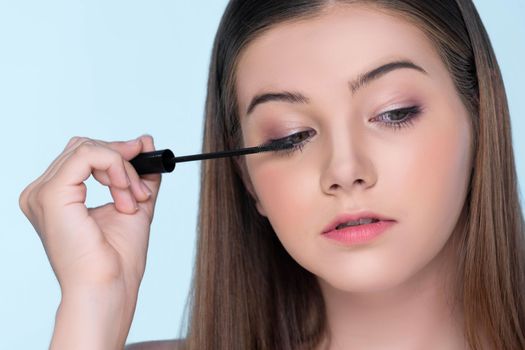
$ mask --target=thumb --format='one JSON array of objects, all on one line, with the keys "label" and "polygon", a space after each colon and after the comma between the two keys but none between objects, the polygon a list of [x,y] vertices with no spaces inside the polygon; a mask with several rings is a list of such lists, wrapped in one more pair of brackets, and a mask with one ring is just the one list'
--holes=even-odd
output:
[{"label": "thumb", "polygon": [[[151,204],[151,210],[153,210],[158,194],[160,186],[161,180],[161,174],[148,174],[146,175],[142,175],[140,176],[146,186],[150,189],[152,194],[150,199],[146,202],[143,203],[147,206]],[[141,146],[139,150],[133,157],[139,153],[150,152],[155,151],[154,141],[152,136],[148,135],[144,135],[138,138],[138,139]]]}]

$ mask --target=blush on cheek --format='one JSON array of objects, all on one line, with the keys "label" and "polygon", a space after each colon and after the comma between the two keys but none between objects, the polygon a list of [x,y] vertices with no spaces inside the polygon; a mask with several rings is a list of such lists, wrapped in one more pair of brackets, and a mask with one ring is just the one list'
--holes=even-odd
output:
[{"label": "blush on cheek", "polygon": [[445,240],[454,229],[465,200],[470,167],[469,160],[469,140],[463,129],[456,124],[455,128],[434,129],[433,133],[421,141],[419,149],[414,154],[411,174],[412,188],[406,192],[411,194],[413,204],[420,203],[417,209],[419,216],[429,224],[429,234],[443,236]]},{"label": "blush on cheek", "polygon": [[287,232],[296,231],[299,223],[304,223],[306,218],[316,211],[314,207],[319,200],[316,196],[314,183],[315,175],[305,169],[291,166],[284,166],[280,161],[273,164],[267,164],[252,167],[250,174],[254,188],[261,206],[276,232]]}]

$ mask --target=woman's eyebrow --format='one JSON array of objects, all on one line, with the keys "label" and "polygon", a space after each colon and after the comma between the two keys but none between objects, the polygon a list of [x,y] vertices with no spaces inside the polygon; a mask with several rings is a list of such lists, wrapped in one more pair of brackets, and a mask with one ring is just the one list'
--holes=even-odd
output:
[{"label": "woman's eyebrow", "polygon": [[279,92],[265,93],[258,95],[254,96],[247,110],[247,115],[251,113],[257,105],[267,102],[274,101],[280,101],[292,103],[309,103],[309,99],[301,93],[284,91],[285,92]]},{"label": "woman's eyebrow", "polygon": [[428,74],[423,68],[409,60],[402,60],[398,61],[395,61],[384,64],[365,73],[360,75],[355,79],[348,84],[353,95],[362,87],[392,71],[398,69],[406,68],[413,69],[425,74]]},{"label": "woman's eyebrow", "polygon": [[[388,73],[397,69],[401,69],[406,68],[413,69],[425,74],[428,74],[422,67],[408,60],[398,60],[400,61],[395,61],[384,64],[365,73],[358,75],[358,77],[348,83],[352,95],[369,83],[374,80],[376,80]],[[250,103],[246,113],[248,115],[253,112],[256,106],[260,104],[273,101],[277,101],[293,103],[301,103],[305,104],[309,103],[309,98],[301,93],[297,92],[282,91],[284,92],[272,92],[260,94],[253,97]]]}]

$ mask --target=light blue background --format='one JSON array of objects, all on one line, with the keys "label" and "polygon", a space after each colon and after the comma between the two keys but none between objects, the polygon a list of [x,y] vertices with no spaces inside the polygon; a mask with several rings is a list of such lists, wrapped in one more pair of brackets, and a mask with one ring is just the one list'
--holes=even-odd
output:
[{"label": "light blue background", "polygon": [[[2,279],[0,291],[0,349],[44,349],[48,346],[60,297],[60,291],[38,236],[18,208],[18,197],[23,188],[43,172],[72,136],[80,135],[109,140],[130,139],[147,132],[155,136],[157,148],[171,148],[180,155],[200,152],[202,120],[208,65],[213,37],[226,2],[222,0],[196,1],[142,1],[2,0],[0,4],[0,144],[4,157],[1,167],[0,234],[0,268]],[[198,196],[198,163],[186,163],[164,178],[152,229],[147,266],[128,342],[176,337],[181,323],[192,269]],[[490,35],[503,72],[511,110],[515,154],[521,186],[525,183],[525,111],[523,63],[525,59],[525,3],[521,0],[476,0],[476,4]],[[88,205],[99,205],[111,200],[105,189],[89,180]]]}]

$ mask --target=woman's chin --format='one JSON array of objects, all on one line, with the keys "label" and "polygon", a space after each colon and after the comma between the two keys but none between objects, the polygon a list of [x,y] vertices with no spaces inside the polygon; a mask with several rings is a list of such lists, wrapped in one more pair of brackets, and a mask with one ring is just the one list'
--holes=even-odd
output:
[{"label": "woman's chin", "polygon": [[[394,290],[405,282],[408,278],[391,273],[387,275],[383,272],[378,272],[373,269],[364,269],[358,272],[352,271],[351,273],[343,271],[322,276],[316,275],[323,292],[340,293],[371,295],[374,293],[380,293]],[[382,269],[382,271],[387,271],[386,269]]]}]

